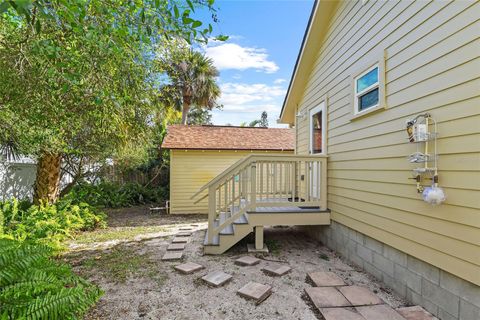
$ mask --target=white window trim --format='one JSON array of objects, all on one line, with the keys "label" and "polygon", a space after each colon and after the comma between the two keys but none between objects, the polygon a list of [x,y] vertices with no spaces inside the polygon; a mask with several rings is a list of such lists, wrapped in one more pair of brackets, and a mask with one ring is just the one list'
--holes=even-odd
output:
[{"label": "white window trim", "polygon": [[[358,101],[360,97],[375,89],[380,87],[380,67],[378,63],[369,68],[358,76],[354,77],[354,114],[356,115],[364,113],[370,110],[378,107],[380,103],[380,93],[379,96],[379,103],[378,103],[367,108],[363,110],[359,110],[359,106]],[[361,91],[362,92],[357,93],[357,89],[358,79],[359,79],[367,74],[374,69],[377,68],[377,82],[368,87]]]},{"label": "white window trim", "polygon": [[[323,102],[309,111],[309,119],[308,117],[309,125],[309,153],[312,155],[327,155],[327,122],[326,103],[325,99]],[[312,116],[318,112],[322,112],[322,153],[313,153],[313,125]]]},{"label": "white window trim", "polygon": [[[362,65],[352,73],[350,77],[351,85],[351,93],[352,91],[351,99],[353,100],[351,103],[352,108],[350,121],[354,121],[387,108],[386,103],[385,69],[386,50],[380,50],[379,52],[372,55],[377,57],[376,59],[372,59],[366,63]],[[370,107],[361,111],[358,111],[358,97],[377,87],[378,85],[379,92],[379,99],[378,104]],[[360,93],[356,94],[357,82],[356,80],[376,67],[378,67],[378,83],[375,84],[365,89]]]}]

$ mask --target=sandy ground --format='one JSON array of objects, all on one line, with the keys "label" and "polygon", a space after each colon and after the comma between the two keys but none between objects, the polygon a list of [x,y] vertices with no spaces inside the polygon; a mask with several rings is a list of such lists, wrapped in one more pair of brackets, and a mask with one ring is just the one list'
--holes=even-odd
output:
[{"label": "sandy ground", "polygon": [[[243,240],[225,254],[220,256],[204,256],[202,246],[206,225],[205,218],[197,216],[174,217],[170,216],[151,216],[143,211],[139,212],[129,209],[134,213],[129,217],[128,210],[110,214],[110,224],[113,229],[125,224],[138,225],[151,225],[156,222],[166,226],[166,230],[147,235],[137,235],[134,240],[112,241],[106,243],[72,244],[72,251],[66,257],[77,272],[100,286],[106,292],[97,305],[87,316],[87,319],[232,319],[296,319],[305,320],[322,318],[311,306],[304,293],[305,288],[311,286],[306,278],[306,273],[314,271],[333,271],[344,279],[347,284],[354,284],[368,287],[394,308],[406,304],[403,300],[392,294],[390,290],[364,273],[345,263],[333,252],[306,236],[298,228],[265,228],[265,239],[273,251],[269,254],[256,256],[262,259],[260,264],[250,267],[241,267],[234,264],[235,259],[246,254],[246,242],[253,242],[253,238],[247,238]],[[172,267],[182,262],[163,262],[161,258],[178,228],[191,225],[196,229],[192,236],[192,241],[187,244],[183,260],[201,264],[206,268],[192,275],[183,275],[176,272]],[[238,296],[235,292],[250,281],[253,281],[273,286],[273,294],[259,305]],[[203,275],[216,270],[221,270],[233,275],[233,280],[219,288],[212,288],[205,285],[200,279]],[[271,277],[261,273],[261,268],[269,264],[287,264],[293,269],[290,273],[282,277]]]}]

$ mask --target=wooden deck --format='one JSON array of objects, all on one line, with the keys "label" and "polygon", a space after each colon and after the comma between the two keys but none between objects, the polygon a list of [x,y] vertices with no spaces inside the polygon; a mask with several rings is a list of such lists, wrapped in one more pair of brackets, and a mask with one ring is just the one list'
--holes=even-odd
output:
[{"label": "wooden deck", "polygon": [[279,203],[283,202],[287,204],[291,202],[291,198],[284,197],[280,198],[279,196],[275,198],[261,199],[257,199],[256,206],[255,210],[250,210],[246,212],[251,213],[310,213],[319,212],[317,213],[326,212],[330,212],[327,210],[321,210],[319,206],[269,206],[269,203]]}]

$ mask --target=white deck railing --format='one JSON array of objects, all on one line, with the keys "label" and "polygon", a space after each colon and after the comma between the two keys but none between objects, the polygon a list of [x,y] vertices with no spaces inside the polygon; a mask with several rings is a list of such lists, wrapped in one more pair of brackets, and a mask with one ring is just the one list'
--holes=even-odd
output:
[{"label": "white deck railing", "polygon": [[[223,229],[249,211],[254,211],[259,207],[288,207],[309,206],[318,207],[322,210],[327,210],[327,156],[277,155],[250,155],[231,166],[199,190],[192,198],[197,197],[206,192],[208,192],[196,202],[208,197],[209,212],[208,217],[208,244],[213,243],[213,238],[219,234]],[[217,225],[216,220],[223,212],[222,218]]]}]

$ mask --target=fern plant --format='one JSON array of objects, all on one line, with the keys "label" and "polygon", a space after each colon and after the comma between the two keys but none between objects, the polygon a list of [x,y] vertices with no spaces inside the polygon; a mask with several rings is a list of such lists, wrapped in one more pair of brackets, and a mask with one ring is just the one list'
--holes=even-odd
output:
[{"label": "fern plant", "polygon": [[0,231],[0,237],[5,237],[21,241],[34,241],[46,244],[56,249],[62,249],[64,239],[71,238],[73,233],[85,230],[92,230],[96,228],[106,226],[106,217],[104,213],[98,211],[93,207],[85,203],[74,204],[69,200],[65,200],[59,201],[55,204],[50,204],[32,205],[27,202],[21,202],[14,198],[0,203],[0,228],[3,228],[4,236]]},{"label": "fern plant", "polygon": [[52,248],[43,245],[24,243],[7,239],[0,239],[0,319],[80,319],[88,309],[96,303],[102,294],[101,290],[75,274],[68,265],[57,262],[52,259]]}]

